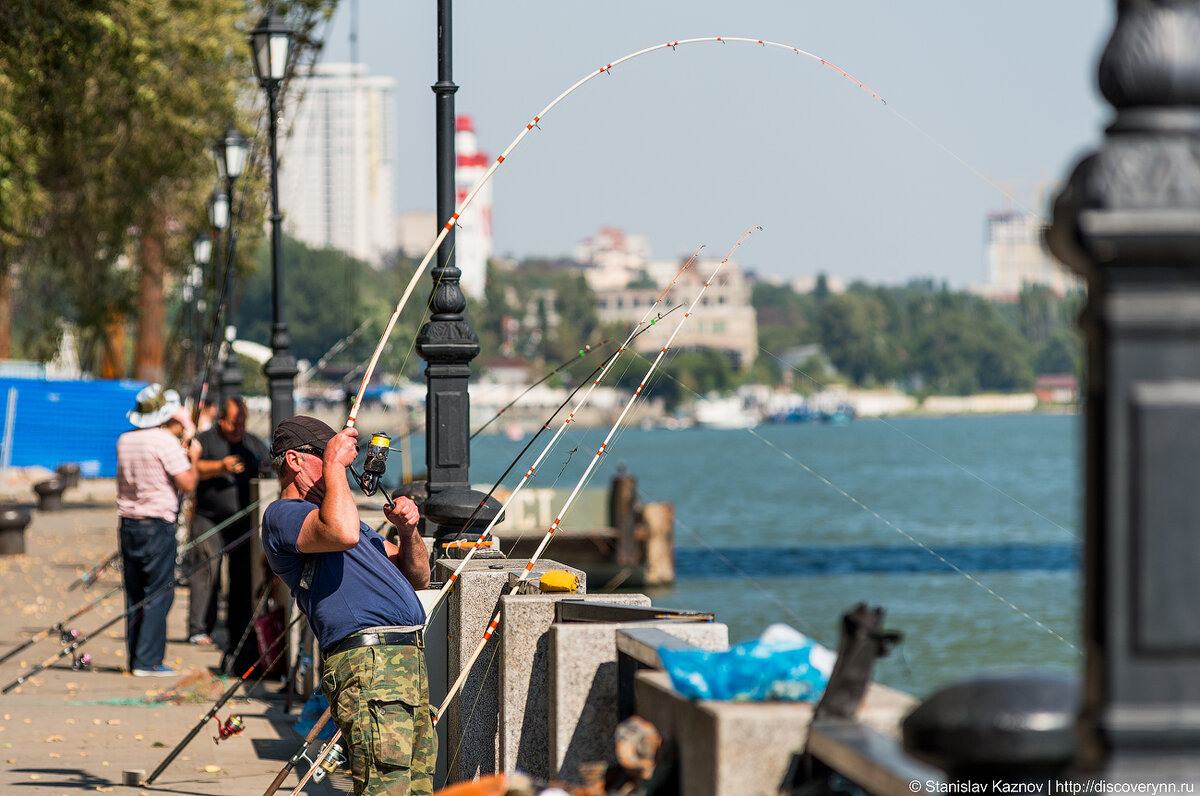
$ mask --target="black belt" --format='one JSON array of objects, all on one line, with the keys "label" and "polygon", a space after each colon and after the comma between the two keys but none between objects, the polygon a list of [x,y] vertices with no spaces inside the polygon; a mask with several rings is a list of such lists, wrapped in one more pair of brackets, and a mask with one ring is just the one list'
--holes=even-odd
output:
[{"label": "black belt", "polygon": [[327,659],[335,654],[349,650],[363,647],[404,645],[415,646],[424,648],[422,631],[402,632],[385,632],[370,632],[353,634],[322,650],[322,656]]}]

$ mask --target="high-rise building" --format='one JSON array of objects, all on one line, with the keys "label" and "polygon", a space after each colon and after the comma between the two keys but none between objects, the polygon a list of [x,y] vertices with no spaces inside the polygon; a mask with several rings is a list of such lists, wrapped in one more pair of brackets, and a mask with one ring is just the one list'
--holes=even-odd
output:
[{"label": "high-rise building", "polygon": [[1000,300],[1015,300],[1025,286],[1044,285],[1060,296],[1082,286],[1082,280],[1071,273],[1051,256],[1043,240],[1044,221],[1033,213],[1012,211],[989,213],[987,220],[986,254],[988,273],[988,283],[973,290],[989,298]]},{"label": "high-rise building", "polygon": [[[492,186],[490,182],[483,186],[459,219],[455,231],[455,264],[461,272],[460,285],[464,293],[478,299],[484,298],[487,262],[493,253],[492,220]],[[491,158],[479,149],[471,116],[459,115],[456,119],[455,149],[456,155],[455,184],[455,205],[459,206],[491,164]],[[446,223],[444,218],[438,223]]]},{"label": "high-rise building", "polygon": [[280,143],[280,200],[285,232],[310,246],[341,249],[377,267],[396,249],[394,214],[395,106],[393,78],[368,75],[364,64],[316,64],[309,75],[301,76],[294,88],[296,101],[289,105],[285,129],[289,133]]}]

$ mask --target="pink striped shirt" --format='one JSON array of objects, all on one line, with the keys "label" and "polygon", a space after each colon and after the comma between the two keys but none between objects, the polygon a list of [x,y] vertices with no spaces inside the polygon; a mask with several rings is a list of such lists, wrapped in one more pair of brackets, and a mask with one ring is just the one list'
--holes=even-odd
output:
[{"label": "pink striped shirt", "polygon": [[129,518],[160,518],[174,523],[178,510],[180,493],[176,490],[172,477],[190,469],[189,459],[178,438],[162,426],[154,428],[133,430],[120,435],[117,444],[117,487],[119,516]]}]

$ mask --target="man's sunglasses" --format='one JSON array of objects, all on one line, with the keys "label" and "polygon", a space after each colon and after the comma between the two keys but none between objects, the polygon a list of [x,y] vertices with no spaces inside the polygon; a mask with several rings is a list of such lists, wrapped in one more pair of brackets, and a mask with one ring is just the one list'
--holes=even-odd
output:
[{"label": "man's sunglasses", "polygon": [[305,445],[291,449],[300,453],[305,453],[318,456],[323,456],[324,448],[318,448],[312,445]]}]

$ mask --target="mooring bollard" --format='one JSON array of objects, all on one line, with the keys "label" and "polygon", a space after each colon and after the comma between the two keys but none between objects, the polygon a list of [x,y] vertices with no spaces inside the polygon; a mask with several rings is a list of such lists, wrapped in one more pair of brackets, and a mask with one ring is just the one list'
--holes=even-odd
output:
[{"label": "mooring bollard", "polygon": [[1024,673],[980,676],[936,691],[902,721],[904,750],[909,754],[944,771],[949,782],[1012,782],[1027,783],[1063,780],[1075,754],[1074,724],[1079,706],[1079,686],[1074,678],[1054,673]]},{"label": "mooring bollard", "polygon": [[28,507],[17,504],[2,504],[0,508],[0,555],[20,555],[25,553],[24,534],[31,519],[31,514]]},{"label": "mooring bollard", "polygon": [[63,481],[58,478],[52,478],[36,484],[33,488],[39,499],[38,510],[43,511],[59,511],[63,509],[62,495],[66,487]]},{"label": "mooring bollard", "polygon": [[66,488],[78,488],[81,471],[80,465],[76,463],[62,463],[56,468],[56,472]]}]

